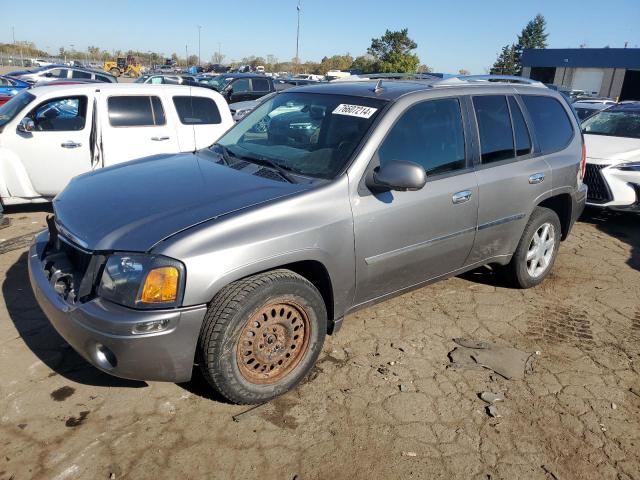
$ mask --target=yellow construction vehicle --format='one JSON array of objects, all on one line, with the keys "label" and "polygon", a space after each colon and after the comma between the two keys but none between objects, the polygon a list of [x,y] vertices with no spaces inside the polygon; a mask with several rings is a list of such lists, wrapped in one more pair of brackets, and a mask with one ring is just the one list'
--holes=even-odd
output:
[{"label": "yellow construction vehicle", "polygon": [[141,66],[133,56],[127,56],[126,58],[122,57],[117,58],[117,61],[108,61],[104,62],[103,69],[108,72],[117,77],[121,75],[136,78],[142,75]]}]

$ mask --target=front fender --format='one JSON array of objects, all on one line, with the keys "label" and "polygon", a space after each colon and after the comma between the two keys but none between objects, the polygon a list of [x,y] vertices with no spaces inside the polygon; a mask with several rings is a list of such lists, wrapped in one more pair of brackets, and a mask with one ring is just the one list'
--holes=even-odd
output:
[{"label": "front fender", "polygon": [[352,216],[347,194],[347,181],[345,176],[344,181],[340,180],[308,192],[203,224],[180,233],[157,245],[152,251],[180,260],[185,264],[187,273],[184,305],[208,303],[226,284],[254,274],[299,262],[317,262],[327,271],[332,288],[333,308],[334,317],[339,318],[352,303],[355,289],[355,260]]}]

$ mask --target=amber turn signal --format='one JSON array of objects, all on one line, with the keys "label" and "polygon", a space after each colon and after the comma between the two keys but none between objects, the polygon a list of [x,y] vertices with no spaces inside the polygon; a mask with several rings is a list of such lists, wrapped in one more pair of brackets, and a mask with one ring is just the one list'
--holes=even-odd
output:
[{"label": "amber turn signal", "polygon": [[175,302],[177,298],[179,281],[179,272],[177,268],[169,266],[165,267],[156,268],[150,271],[147,276],[142,291],[141,302],[146,303],[156,303]]}]

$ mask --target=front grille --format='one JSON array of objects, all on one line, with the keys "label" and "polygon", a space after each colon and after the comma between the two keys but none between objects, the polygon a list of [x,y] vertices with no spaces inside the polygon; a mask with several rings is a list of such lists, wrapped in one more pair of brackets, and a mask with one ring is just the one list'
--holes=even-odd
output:
[{"label": "front grille", "polygon": [[86,251],[76,245],[70,240],[61,234],[56,227],[53,217],[49,217],[47,221],[49,228],[50,238],[42,259],[44,271],[52,286],[61,297],[70,303],[84,302],[94,297],[97,282],[106,258],[105,256]]},{"label": "front grille", "polygon": [[584,181],[588,188],[587,201],[593,203],[605,203],[612,200],[612,196],[609,188],[601,172],[602,169],[609,165],[601,165],[587,164]]}]

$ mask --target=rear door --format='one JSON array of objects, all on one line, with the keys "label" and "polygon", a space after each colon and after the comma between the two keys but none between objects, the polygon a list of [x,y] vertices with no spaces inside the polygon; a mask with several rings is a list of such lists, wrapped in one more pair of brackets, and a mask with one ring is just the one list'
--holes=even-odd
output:
[{"label": "rear door", "polygon": [[172,102],[177,114],[179,123],[177,127],[180,134],[180,145],[182,151],[192,151],[210,146],[227,130],[232,123],[228,107],[221,96],[219,102],[209,97],[196,95],[172,95]]},{"label": "rear door", "polygon": [[54,196],[62,190],[71,178],[91,169],[90,140],[91,123],[93,104],[84,94],[50,98],[40,102],[25,115],[32,119],[35,125],[35,130],[31,132],[4,132],[3,145],[16,154],[25,168],[35,191],[42,196]]},{"label": "rear door", "polygon": [[164,153],[176,153],[180,151],[176,132],[166,114],[168,105],[164,105],[160,95],[111,95],[102,99],[101,103],[102,111],[102,137],[104,164],[107,166],[152,155]]},{"label": "rear door", "polygon": [[270,84],[269,80],[265,77],[266,78],[252,78],[252,88],[253,98],[256,99],[262,97],[270,92]]},{"label": "rear door", "polygon": [[454,271],[463,266],[473,245],[477,220],[478,202],[477,183],[470,156],[471,144],[466,140],[464,111],[458,97],[445,97],[415,103],[407,108],[390,129],[371,162],[370,168],[392,160],[407,160],[422,165],[427,173],[427,184],[419,191],[390,191],[373,193],[364,187],[359,188],[352,198],[355,237],[357,286],[355,303],[360,304]]},{"label": "rear door", "polygon": [[478,215],[478,229],[473,250],[469,258],[469,263],[476,263],[490,258],[510,255],[515,250],[532,209],[552,186],[550,167],[534,146],[526,118],[516,96],[512,95],[490,95],[475,95],[471,97],[471,107],[476,124],[480,151],[477,173],[480,201]]}]

